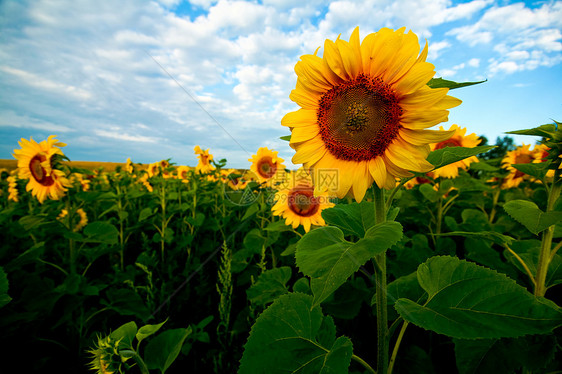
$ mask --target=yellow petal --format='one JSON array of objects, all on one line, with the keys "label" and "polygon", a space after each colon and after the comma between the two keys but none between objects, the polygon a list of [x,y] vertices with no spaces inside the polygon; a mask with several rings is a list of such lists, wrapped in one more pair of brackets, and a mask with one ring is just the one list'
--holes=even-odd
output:
[{"label": "yellow petal", "polygon": [[394,89],[398,92],[404,94],[408,94],[414,92],[419,89],[426,85],[429,81],[435,74],[434,65],[430,63],[422,62],[424,63],[419,63],[413,66],[409,71],[393,84]]},{"label": "yellow petal", "polygon": [[445,98],[448,92],[448,88],[442,88],[432,89],[425,85],[419,89],[411,93],[404,96],[400,99],[400,106],[405,110],[414,110],[421,107],[426,108],[430,108],[438,103]]},{"label": "yellow petal", "polygon": [[288,127],[310,126],[317,123],[317,119],[316,110],[303,109],[299,109],[299,110],[292,112],[287,113],[281,120],[281,125]]},{"label": "yellow petal", "polygon": [[340,78],[344,80],[348,80],[349,78],[344,65],[342,58],[338,49],[335,43],[330,40],[325,40],[323,59],[327,67]]},{"label": "yellow petal", "polygon": [[409,143],[416,146],[423,145],[431,143],[438,143],[448,139],[454,134],[455,130],[449,131],[427,130],[414,130],[404,128],[400,130],[399,135],[400,137]]},{"label": "yellow petal", "polygon": [[304,164],[302,163],[313,164],[317,162],[326,152],[325,144],[320,140],[313,139],[309,141],[297,144],[295,150],[296,148],[296,154],[292,157],[292,162],[296,164]]},{"label": "yellow petal", "polygon": [[318,125],[315,124],[307,126],[301,126],[293,128],[291,135],[290,143],[297,143],[309,140],[318,136],[319,132]]},{"label": "yellow petal", "polygon": [[374,180],[379,188],[383,188],[385,183],[386,177],[386,167],[382,157],[377,157],[369,161],[369,170]]}]

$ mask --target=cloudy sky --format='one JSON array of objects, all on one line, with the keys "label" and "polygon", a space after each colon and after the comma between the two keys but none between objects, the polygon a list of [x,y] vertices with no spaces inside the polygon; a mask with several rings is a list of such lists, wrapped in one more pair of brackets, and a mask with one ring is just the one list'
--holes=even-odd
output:
[{"label": "cloudy sky", "polygon": [[288,97],[297,82],[293,68],[301,55],[313,53],[327,39],[335,39],[340,33],[347,41],[354,27],[359,26],[361,38],[383,27],[412,29],[420,38],[420,43],[429,42],[429,60],[436,66],[437,76],[458,81],[489,80],[484,84],[452,91],[464,104],[452,110],[445,128],[454,123],[493,141],[506,131],[527,128],[562,119],[562,2],[490,0],[457,1],[441,0],[373,0],[361,1],[281,0],[243,1],[220,0],[104,1],[44,1],[0,0],[0,159],[10,159],[19,139],[32,137],[39,142],[53,133],[69,145],[63,151],[72,160],[124,162],[128,156],[135,162],[147,163],[169,158],[177,164],[195,165],[194,145],[210,149],[216,159],[227,158],[229,167],[248,167],[248,159],[263,145],[277,150],[290,168],[293,150],[278,137],[290,134],[279,122],[284,114],[298,108]]}]

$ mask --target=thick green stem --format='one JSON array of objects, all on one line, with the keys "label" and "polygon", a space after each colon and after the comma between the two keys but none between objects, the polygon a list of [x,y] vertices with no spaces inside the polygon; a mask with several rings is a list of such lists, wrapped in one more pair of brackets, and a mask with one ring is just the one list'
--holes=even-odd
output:
[{"label": "thick green stem", "polygon": [[443,212],[443,200],[444,199],[440,198],[439,199],[437,210],[436,225],[435,234],[438,235],[441,233],[442,224]]},{"label": "thick green stem", "polygon": [[[534,291],[535,296],[544,296],[546,292],[546,278],[551,258],[551,249],[554,230],[554,225],[549,227],[549,228],[542,232],[542,236],[541,247],[535,281],[536,286]],[[554,182],[550,191],[547,203],[546,212],[552,211],[556,200],[559,198],[562,186],[562,180],[559,179]]]},{"label": "thick green stem", "polygon": [[[377,373],[386,373],[388,365],[388,353],[389,349],[388,334],[387,299],[386,259],[386,252],[375,256],[375,260],[378,266],[375,276],[376,286],[377,284],[376,297],[377,327]],[[386,213],[384,197],[384,191],[374,184],[373,187],[374,192],[375,214],[375,224],[380,224],[386,220]]]}]

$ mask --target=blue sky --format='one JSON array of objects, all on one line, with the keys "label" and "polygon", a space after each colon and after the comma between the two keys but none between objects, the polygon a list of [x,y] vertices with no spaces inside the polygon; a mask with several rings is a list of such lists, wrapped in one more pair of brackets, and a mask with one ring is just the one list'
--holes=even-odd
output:
[{"label": "blue sky", "polygon": [[[352,30],[359,25],[361,38],[383,27],[412,29],[419,37],[421,43],[429,42],[429,60],[436,66],[437,76],[457,81],[489,80],[483,84],[452,91],[452,95],[464,100],[462,105],[452,109],[446,127],[454,123],[475,133],[487,136],[492,143],[505,132],[562,120],[562,1],[458,1],[436,0],[305,1],[299,0],[226,1],[197,0],[189,1],[15,1],[3,0],[0,4],[0,157],[9,160],[20,138],[44,139],[53,134],[69,145],[62,150],[71,160],[124,162],[128,156],[135,162],[148,163],[169,158],[177,164],[195,165],[194,145],[210,150],[217,159],[226,158],[230,167],[247,168],[251,157],[261,145],[277,150],[290,169],[296,167],[289,161],[295,152],[280,137],[290,132],[279,124],[284,114],[298,108],[288,97],[297,82],[293,68],[301,55],[311,53],[327,39],[334,39],[340,34],[347,40]],[[518,143],[532,139],[516,137]]]}]

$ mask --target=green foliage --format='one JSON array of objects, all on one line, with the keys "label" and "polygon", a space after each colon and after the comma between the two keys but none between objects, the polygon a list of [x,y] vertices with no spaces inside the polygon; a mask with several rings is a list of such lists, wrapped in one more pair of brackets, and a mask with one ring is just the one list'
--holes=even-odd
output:
[{"label": "green foliage", "polygon": [[428,293],[428,300],[422,305],[408,299],[399,299],[395,306],[400,315],[406,320],[419,326],[454,338],[471,339],[515,337],[531,334],[545,334],[562,324],[562,313],[554,303],[536,297],[504,275],[483,267],[452,257],[440,256],[431,258],[419,267],[417,274],[419,284]]},{"label": "green foliage", "polygon": [[466,82],[458,83],[450,80],[446,80],[442,78],[433,78],[426,84],[431,88],[445,88],[454,89],[478,84],[486,82],[487,80],[482,81],[470,82]]},{"label": "green foliage", "polygon": [[503,205],[503,207],[510,216],[522,224],[531,232],[536,235],[554,224],[559,223],[562,219],[562,211],[551,211],[546,213],[539,209],[537,205],[531,201],[521,200],[512,200]]},{"label": "green foliage", "polygon": [[158,369],[163,374],[177,358],[185,341],[192,331],[191,327],[186,328],[181,328],[164,331],[150,341],[144,350],[145,362],[148,369]]},{"label": "green foliage", "polygon": [[314,374],[339,373],[347,373],[352,354],[352,343],[347,337],[340,337],[336,340],[334,323],[331,317],[324,316],[319,306],[313,306],[313,298],[307,294],[291,293],[280,297],[262,313],[253,326],[245,346],[238,373],[242,374],[247,373],[255,374],[262,373],[294,372]]},{"label": "green foliage", "polygon": [[297,246],[296,261],[300,271],[311,278],[311,287],[314,297],[313,305],[317,306],[329,296],[365,263],[379,253],[383,253],[402,238],[402,226],[396,222],[385,222],[374,226],[367,230],[364,237],[355,243],[345,240],[343,231],[336,227],[324,227],[311,231],[302,238]]},{"label": "green foliage", "polygon": [[12,300],[10,296],[8,294],[9,284],[6,273],[4,271],[2,267],[0,267],[0,308],[1,308],[7,304]]},{"label": "green foliage", "polygon": [[291,267],[284,266],[277,268],[268,270],[261,274],[257,280],[246,292],[249,301],[254,304],[263,306],[272,302],[279,296],[288,292],[287,282],[291,279],[292,271]]},{"label": "green foliage", "polygon": [[456,147],[447,147],[435,150],[430,153],[427,158],[427,161],[434,165],[435,169],[448,165],[472,156],[475,156],[493,149],[496,146],[477,146],[472,148]]}]

